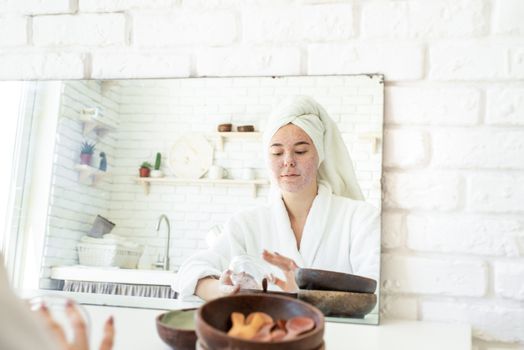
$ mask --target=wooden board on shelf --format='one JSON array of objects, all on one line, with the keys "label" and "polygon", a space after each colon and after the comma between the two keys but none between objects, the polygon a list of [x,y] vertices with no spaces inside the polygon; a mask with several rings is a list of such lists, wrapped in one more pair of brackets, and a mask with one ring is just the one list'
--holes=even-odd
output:
[{"label": "wooden board on shelf", "polygon": [[148,194],[149,192],[150,185],[155,183],[160,184],[171,184],[188,183],[213,184],[236,185],[249,185],[253,187],[253,196],[256,196],[256,189],[258,185],[268,185],[269,181],[266,179],[242,180],[230,179],[210,179],[206,178],[194,179],[188,179],[172,177],[155,178],[145,177],[134,177],[135,181],[142,184],[144,188],[145,193]]}]

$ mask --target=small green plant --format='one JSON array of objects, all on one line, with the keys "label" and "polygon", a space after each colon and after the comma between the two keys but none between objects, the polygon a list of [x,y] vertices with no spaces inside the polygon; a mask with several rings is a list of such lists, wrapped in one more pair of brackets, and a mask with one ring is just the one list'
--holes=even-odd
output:
[{"label": "small green plant", "polygon": [[156,156],[154,168],[154,170],[160,170],[161,162],[161,154],[162,153],[158,152],[157,151]]},{"label": "small green plant", "polygon": [[143,162],[140,167],[141,168],[146,168],[151,169],[153,166],[152,167],[151,163],[147,162]]},{"label": "small green plant", "polygon": [[93,154],[95,149],[95,143],[89,143],[88,141],[84,141],[82,144],[81,150],[81,154]]}]

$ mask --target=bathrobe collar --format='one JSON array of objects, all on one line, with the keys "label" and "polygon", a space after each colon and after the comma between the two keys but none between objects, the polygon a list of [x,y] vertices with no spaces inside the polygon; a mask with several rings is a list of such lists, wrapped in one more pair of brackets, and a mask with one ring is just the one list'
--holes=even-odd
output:
[{"label": "bathrobe collar", "polygon": [[306,221],[304,228],[299,251],[297,248],[296,240],[292,230],[290,220],[282,197],[275,201],[272,207],[274,224],[277,234],[279,240],[282,244],[284,251],[279,251],[278,253],[293,259],[299,267],[308,267],[312,266],[316,256],[326,229],[327,220],[330,210],[332,194],[328,184],[321,182],[318,187],[318,193],[313,202]]}]

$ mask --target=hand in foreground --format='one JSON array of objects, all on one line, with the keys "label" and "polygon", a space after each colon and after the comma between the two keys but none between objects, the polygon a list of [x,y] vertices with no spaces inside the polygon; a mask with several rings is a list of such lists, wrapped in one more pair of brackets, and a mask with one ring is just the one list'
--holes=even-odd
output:
[{"label": "hand in foreground", "polygon": [[283,256],[276,252],[272,253],[264,249],[262,256],[265,261],[280,268],[283,272],[286,280],[285,281],[274,276],[269,279],[269,282],[274,284],[281,288],[284,292],[295,292],[299,289],[296,283],[295,278],[295,272],[298,266],[292,259]]},{"label": "hand in foreground", "polygon": [[[54,336],[60,346],[60,350],[89,350],[89,342],[87,332],[87,328],[83,318],[76,306],[69,300],[66,306],[66,313],[68,318],[73,326],[74,338],[72,342],[68,343],[65,332],[62,328],[52,317],[48,308],[44,305],[39,309],[39,313],[43,318],[47,327]],[[102,342],[99,349],[102,350],[111,350],[113,346],[114,336],[114,325],[113,318],[112,316],[105,322]]]}]

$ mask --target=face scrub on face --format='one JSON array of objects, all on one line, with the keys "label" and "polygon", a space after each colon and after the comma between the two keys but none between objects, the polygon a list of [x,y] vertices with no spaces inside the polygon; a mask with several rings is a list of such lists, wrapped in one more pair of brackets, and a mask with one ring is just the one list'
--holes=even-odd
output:
[{"label": "face scrub on face", "polygon": [[319,163],[319,159],[317,150],[308,134],[299,127],[292,124],[287,124],[279,129],[271,139],[269,150],[269,165],[273,179],[279,186],[282,191],[295,193],[316,184],[316,174]]}]

